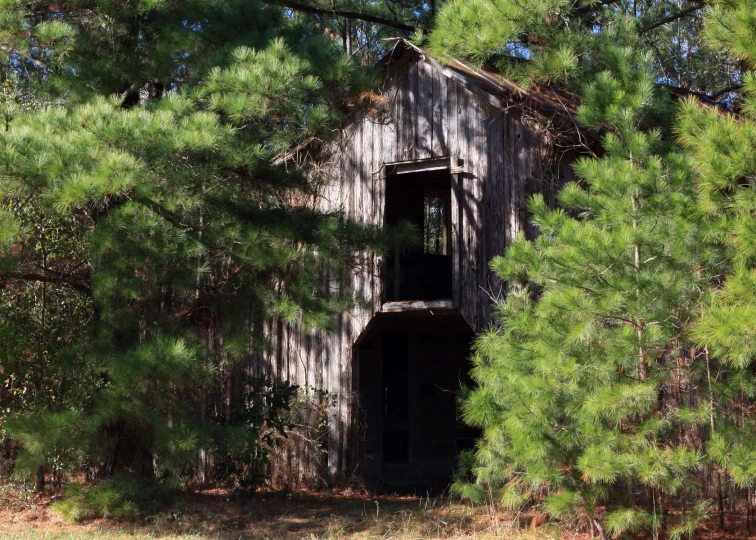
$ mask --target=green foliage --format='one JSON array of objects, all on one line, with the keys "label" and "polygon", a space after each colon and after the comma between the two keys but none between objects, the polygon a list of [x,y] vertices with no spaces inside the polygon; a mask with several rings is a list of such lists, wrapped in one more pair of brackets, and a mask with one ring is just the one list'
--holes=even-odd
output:
[{"label": "green foliage", "polygon": [[[756,97],[753,71],[742,72],[743,104],[741,115],[725,114],[715,109],[697,106],[690,100],[683,103],[679,111],[677,134],[681,143],[688,151],[696,172],[696,207],[710,247],[707,260],[717,269],[717,281],[690,334],[705,350],[716,376],[709,381],[713,434],[706,447],[707,458],[738,487],[752,487],[756,480],[756,469],[752,458],[756,442],[753,433],[754,418],[750,411],[756,394],[752,367],[756,352],[753,341],[756,285],[756,230],[754,224],[756,201],[753,181],[756,165],[753,159],[753,143],[756,130]],[[748,1],[714,3],[706,22],[707,37],[716,47],[743,61],[742,69],[752,70],[756,61],[756,32],[753,25],[753,3]]]},{"label": "green foliage", "polygon": [[143,511],[156,508],[165,500],[171,487],[163,484],[146,483],[142,480],[126,476],[121,476],[110,480],[106,480],[94,485],[70,484],[65,487],[62,500],[53,503],[52,508],[63,515],[68,520],[77,522],[96,518],[117,519],[134,519]]},{"label": "green foliage", "polygon": [[58,413],[38,414],[33,416],[29,415],[22,419],[18,417],[11,418],[6,424],[6,429],[23,446],[23,450],[17,457],[14,464],[14,473],[17,478],[22,480],[35,474],[39,467],[45,464],[52,464],[60,471],[69,471],[73,469],[86,458],[77,441],[90,434],[82,432],[83,425],[80,412],[73,410]]},{"label": "green foliage", "polygon": [[679,540],[685,538],[690,538],[694,536],[700,525],[708,516],[708,510],[711,504],[709,500],[701,500],[687,512],[682,515],[680,523],[669,530],[669,537],[673,540]]},{"label": "green foliage", "polygon": [[707,17],[706,31],[709,42],[718,48],[725,51],[739,59],[746,60],[752,67],[756,62],[756,35],[754,31],[754,3],[749,0],[739,0],[730,2],[718,1],[713,3],[712,8]]},{"label": "green foliage", "polygon": [[[82,219],[55,219],[39,205],[5,198],[4,213],[14,224],[0,255],[0,309],[0,438],[5,439],[16,424],[18,414],[22,412],[29,416],[29,432],[35,435],[27,439],[28,451],[16,464],[16,474],[32,473],[36,464],[41,462],[50,463],[54,475],[80,461],[82,457],[74,448],[78,434],[74,428],[78,413],[89,401],[100,381],[93,366],[80,363],[77,354],[80,341],[87,338],[86,322],[92,315],[92,302],[73,289],[52,279],[48,282],[25,282],[5,279],[6,271],[13,275],[45,275],[40,269],[48,269],[50,273],[69,273],[74,285],[79,274],[73,264],[83,251],[81,240],[87,228]],[[49,411],[50,416],[40,416]]]},{"label": "green foliage", "polygon": [[292,412],[296,407],[303,390],[287,381],[279,384],[268,377],[257,377],[244,381],[249,389],[245,401],[246,406],[233,413],[230,419],[217,419],[220,425],[213,434],[213,454],[219,457],[217,477],[234,487],[255,487],[260,481],[256,465],[267,460],[275,444],[286,438],[294,426]]},{"label": "green foliage", "polygon": [[[288,15],[283,9],[260,2],[174,1],[59,3],[42,1],[5,3],[0,32],[15,49],[0,71],[5,86],[0,103],[4,120],[0,160],[0,361],[3,385],[0,394],[0,436],[14,440],[17,476],[52,473],[58,482],[64,473],[85,468],[94,480],[125,472],[148,479],[219,479],[238,485],[256,480],[254,467],[287,432],[295,386],[244,377],[246,366],[272,344],[264,323],[275,317],[310,329],[331,327],[335,315],[356,301],[331,292],[321,275],[324,267],[332,268],[331,279],[342,278],[353,250],[384,247],[395,240],[375,229],[364,229],[338,212],[322,212],[316,200],[322,181],[312,163],[328,145],[352,98],[375,84],[373,73],[339,50],[312,18]],[[99,508],[97,487],[79,492],[75,512],[115,513],[131,499],[108,494],[112,486],[104,485]],[[292,160],[303,147],[308,158]]]},{"label": "green foliage", "polygon": [[[720,311],[710,310],[714,282],[728,253],[744,267],[751,268],[749,226],[752,222],[752,190],[733,191],[750,157],[749,125],[691,100],[682,105],[691,127],[677,127],[687,147],[722,149],[707,161],[670,142],[672,103],[658,84],[658,60],[637,37],[638,25],[630,18],[600,16],[586,32],[586,19],[560,23],[560,16],[546,17],[537,9],[569,12],[568,7],[542,5],[535,7],[539,22],[511,17],[496,43],[458,37],[469,49],[447,45],[443,27],[435,45],[478,59],[493,59],[512,44],[526,48],[533,62],[514,68],[527,78],[579,87],[582,100],[577,119],[582,125],[602,133],[602,157],[584,157],[573,166],[581,182],[565,185],[558,198],[563,209],[550,209],[541,196],[532,197],[528,208],[540,235],[535,240],[513,239],[505,255],[494,259],[490,266],[509,287],[508,297],[499,304],[496,325],[476,339],[473,377],[478,386],[464,403],[465,421],[484,430],[475,457],[455,483],[455,491],[478,499],[487,492],[510,508],[534,503],[553,518],[594,520],[603,506],[601,522],[611,536],[668,533],[677,537],[691,535],[707,511],[707,489],[701,489],[704,464],[732,472],[736,485],[750,485],[750,429],[710,432],[716,408],[728,409],[749,378],[719,371],[712,383],[712,361],[703,346],[709,346],[714,357],[726,351],[736,356],[730,364],[743,370],[752,357],[749,336],[753,329],[748,310],[728,328],[717,328],[718,343],[710,319],[721,321]],[[749,208],[742,224],[725,226],[721,217],[701,220],[702,211],[729,214],[728,208]],[[730,279],[714,297],[725,295],[742,304],[750,302],[750,290]],[[680,524],[669,524],[664,505],[685,501]],[[717,187],[702,193],[696,179],[711,172]],[[681,392],[681,383],[702,388],[703,396]],[[702,432],[712,437],[706,449],[698,437]],[[476,9],[493,7],[495,2],[478,2]],[[729,135],[742,129],[744,136],[733,141]],[[502,14],[519,7],[514,5],[497,10]],[[710,126],[722,126],[719,133],[709,132]],[[714,395],[708,407],[700,403]]]},{"label": "green foliage", "polygon": [[[657,81],[673,86],[713,94],[718,98],[728,94],[727,88],[738,82],[740,70],[733,57],[704,37],[703,15],[707,6],[693,1],[653,0],[616,1],[609,4],[585,1],[537,0],[526,2],[507,0],[452,0],[442,5],[428,43],[437,53],[495,65],[507,76],[523,83],[561,83],[580,91],[582,84],[605,67],[607,47],[615,50],[622,43],[634,49],[640,39],[653,64]],[[730,26],[724,19],[721,26],[723,36],[727,36]],[[621,32],[614,31],[619,19],[626,28]],[[744,34],[748,29],[744,26],[735,30]]]},{"label": "green foliage", "polygon": [[[726,491],[751,489],[755,480],[752,407],[756,392],[752,371],[756,312],[756,250],[753,143],[756,131],[756,78],[741,70],[756,63],[756,34],[753,30],[753,6],[748,2],[715,2],[706,18],[706,43],[701,18],[665,14],[662,24],[654,24],[664,4],[618,5],[625,18],[588,6],[538,3],[527,13],[516,3],[482,1],[470,4],[451,2],[442,11],[433,43],[438,49],[494,63],[524,81],[557,82],[579,90],[582,100],[577,119],[582,125],[602,134],[603,156],[579,159],[574,168],[581,182],[565,185],[558,198],[564,210],[553,210],[537,195],[528,206],[540,234],[536,240],[513,239],[505,255],[492,260],[491,267],[511,289],[498,308],[497,325],[476,339],[473,376],[478,386],[464,403],[465,421],[484,430],[473,462],[468,459],[455,484],[455,491],[477,500],[491,492],[508,508],[534,503],[555,518],[596,520],[597,507],[607,508],[601,519],[609,535],[667,534],[672,538],[691,537],[707,515],[713,492],[721,509]],[[666,56],[684,37],[696,46],[696,59],[689,58],[689,84],[722,85],[742,83],[742,114],[735,116],[695,98],[681,99],[674,119],[669,98],[657,84],[681,78],[683,70]],[[478,18],[483,39],[448,35],[464,17]],[[679,523],[666,518],[666,505],[681,505]],[[724,57],[720,74],[698,62]],[[531,62],[513,61],[513,56],[529,58]]]},{"label": "green foliage", "polygon": [[619,536],[626,533],[636,533],[643,529],[651,526],[653,518],[646,512],[628,508],[616,510],[607,514],[604,519],[607,531],[614,536]]},{"label": "green foliage", "polygon": [[[527,34],[540,35],[548,25],[549,15],[555,14],[566,4],[561,0],[544,0],[536,2],[522,3],[503,0],[452,0],[445,4],[438,17],[434,31],[430,37],[430,44],[435,49],[442,50],[453,56],[482,60],[491,55],[505,51],[507,47],[514,43],[527,40]],[[476,32],[470,32],[469,28],[475,28]]]}]

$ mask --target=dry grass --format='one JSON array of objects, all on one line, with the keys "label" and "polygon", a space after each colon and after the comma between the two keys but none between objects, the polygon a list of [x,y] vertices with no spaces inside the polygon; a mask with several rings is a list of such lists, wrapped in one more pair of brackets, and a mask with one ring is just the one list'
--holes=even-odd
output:
[{"label": "dry grass", "polygon": [[560,538],[558,531],[547,524],[531,529],[528,517],[492,515],[486,507],[465,505],[447,498],[396,496],[373,496],[363,493],[297,493],[288,495],[264,493],[245,498],[220,491],[186,494],[176,499],[170,506],[137,522],[122,522],[100,519],[77,524],[66,521],[50,507],[51,499],[41,499],[13,507],[6,505],[0,512],[0,538],[17,540],[46,539],[50,540],[103,538],[120,539],[152,538],[193,540],[218,539],[390,539],[520,538],[529,540],[539,538]]},{"label": "dry grass", "polygon": [[[151,538],[192,540],[229,539],[342,539],[346,540],[377,539],[413,540],[418,539],[561,539],[588,540],[590,535],[563,525],[559,528],[544,522],[543,516],[528,514],[497,513],[484,506],[471,506],[449,498],[397,496],[375,496],[362,492],[298,492],[293,494],[261,493],[246,497],[218,490],[185,494],[177,498],[168,506],[135,522],[98,519],[75,524],[67,521],[50,507],[55,498],[50,497],[25,500],[0,498],[0,539],[19,540],[46,539],[52,540],[105,539],[121,540]],[[713,521],[707,524],[696,538],[714,540],[756,538],[747,534],[742,523],[735,520],[728,522],[728,532],[716,532]]]}]

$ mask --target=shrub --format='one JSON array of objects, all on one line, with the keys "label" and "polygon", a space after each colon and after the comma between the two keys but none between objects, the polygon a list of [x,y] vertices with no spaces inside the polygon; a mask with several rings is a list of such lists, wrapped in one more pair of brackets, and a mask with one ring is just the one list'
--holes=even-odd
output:
[{"label": "shrub", "polygon": [[52,507],[70,521],[80,521],[97,518],[120,519],[135,519],[141,512],[159,505],[165,501],[172,487],[164,483],[150,483],[126,476],[122,476],[111,480],[105,480],[92,485],[80,484],[70,484],[64,488],[63,499],[53,504]]}]

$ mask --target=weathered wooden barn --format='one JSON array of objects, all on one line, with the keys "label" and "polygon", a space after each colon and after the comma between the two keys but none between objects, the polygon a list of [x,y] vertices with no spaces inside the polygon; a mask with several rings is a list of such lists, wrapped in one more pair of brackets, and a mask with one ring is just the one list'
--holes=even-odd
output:
[{"label": "weathered wooden barn", "polygon": [[343,127],[329,170],[330,179],[315,204],[324,209],[341,209],[359,223],[379,225],[410,221],[423,231],[423,243],[388,253],[358,253],[349,278],[330,278],[331,289],[368,299],[339,317],[335,331],[305,333],[298,326],[272,321],[267,329],[276,346],[249,365],[254,373],[270,373],[300,385],[319,405],[311,408],[307,422],[322,429],[292,437],[275,462],[279,482],[293,484],[358,475],[377,484],[430,486],[449,480],[458,450],[472,445],[474,435],[458,420],[456,400],[461,384],[468,379],[470,339],[491,322],[492,302],[505,291],[487,264],[495,256],[502,254],[511,238],[528,231],[526,201],[531,194],[542,193],[553,205],[556,188],[571,175],[570,164],[584,149],[572,117],[572,99],[559,92],[542,89],[524,89],[492,72],[473,68],[463,62],[438,60],[406,41],[399,40],[380,65],[386,75],[377,93],[381,97],[372,108],[355,113]]}]

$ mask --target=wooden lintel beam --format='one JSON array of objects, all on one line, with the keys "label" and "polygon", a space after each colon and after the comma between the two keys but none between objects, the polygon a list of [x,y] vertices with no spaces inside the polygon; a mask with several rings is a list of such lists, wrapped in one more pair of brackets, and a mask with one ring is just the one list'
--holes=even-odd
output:
[{"label": "wooden lintel beam", "polygon": [[405,312],[416,311],[439,310],[449,310],[453,309],[452,299],[445,299],[443,300],[431,300],[425,301],[421,300],[409,301],[402,301],[388,302],[384,304],[381,309],[382,312]]},{"label": "wooden lintel beam", "polygon": [[450,165],[449,158],[445,157],[443,158],[419,160],[387,164],[384,166],[385,172],[385,176],[394,175],[402,175],[436,171],[450,170]]}]

